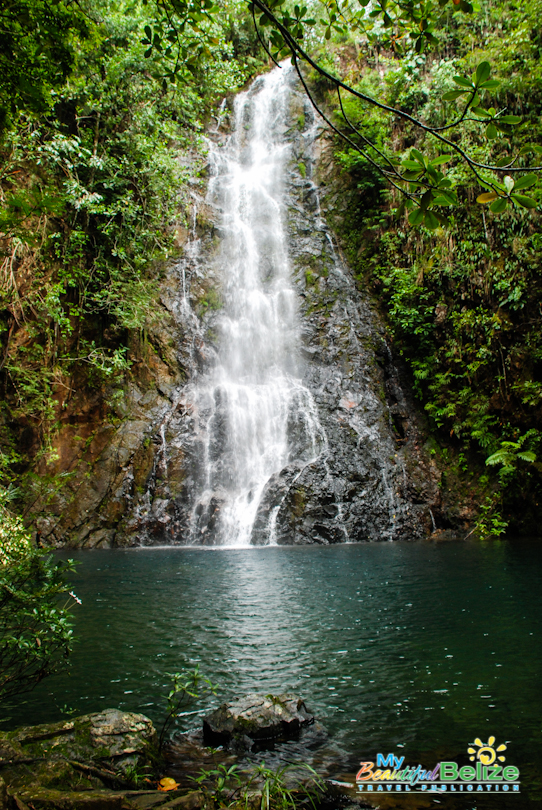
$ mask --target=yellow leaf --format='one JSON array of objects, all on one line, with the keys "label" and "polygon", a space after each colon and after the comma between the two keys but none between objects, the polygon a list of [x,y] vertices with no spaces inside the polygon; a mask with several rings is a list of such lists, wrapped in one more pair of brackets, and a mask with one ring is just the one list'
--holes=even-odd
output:
[{"label": "yellow leaf", "polygon": [[177,789],[180,785],[173,778],[169,777],[165,777],[160,780],[158,786],[158,790],[163,791],[168,791]]},{"label": "yellow leaf", "polygon": [[496,199],[499,195],[494,192],[489,192],[481,194],[477,197],[476,202],[482,204],[490,202]]}]

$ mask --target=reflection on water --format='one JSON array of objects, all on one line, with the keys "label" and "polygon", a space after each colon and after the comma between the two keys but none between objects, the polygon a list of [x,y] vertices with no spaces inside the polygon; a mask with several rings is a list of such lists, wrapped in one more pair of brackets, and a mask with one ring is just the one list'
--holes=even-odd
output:
[{"label": "reflection on water", "polygon": [[220,687],[219,698],[254,691],[297,691],[326,725],[344,754],[343,770],[352,770],[359,759],[383,751],[401,751],[409,762],[464,756],[468,742],[493,735],[507,744],[510,762],[535,779],[542,721],[541,667],[542,569],[538,547],[497,543],[486,546],[462,544],[393,544],[298,548],[275,547],[215,550],[175,548],[71,553],[80,563],[75,590],[84,601],[77,614],[78,643],[70,674],[48,679],[12,713],[12,724],[57,719],[61,706],[72,707],[80,713],[112,706],[141,711],[158,720],[161,715],[161,700],[169,673],[195,664]]}]

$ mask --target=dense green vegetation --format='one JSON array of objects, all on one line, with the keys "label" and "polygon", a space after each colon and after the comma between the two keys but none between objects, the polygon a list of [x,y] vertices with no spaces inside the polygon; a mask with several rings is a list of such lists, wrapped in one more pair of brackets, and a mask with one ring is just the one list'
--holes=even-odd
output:
[{"label": "dense green vegetation", "polygon": [[[540,442],[542,426],[541,241],[538,212],[514,207],[497,214],[478,204],[465,165],[455,160],[445,173],[455,181],[459,205],[453,208],[446,227],[412,229],[402,198],[358,151],[336,140],[336,157],[349,178],[348,206],[340,228],[361,286],[370,285],[388,318],[394,344],[411,369],[416,392],[442,445],[445,464],[454,463],[479,489],[482,510],[479,527],[485,533],[499,534],[507,524],[537,533],[540,511]],[[485,162],[497,162],[501,156],[541,142],[542,72],[540,62],[540,2],[517,3],[485,3],[479,15],[470,17],[457,13],[434,31],[438,44],[432,54],[415,54],[399,58],[375,38],[372,42],[345,44],[324,56],[331,68],[347,60],[350,84],[435,125],[445,122],[450,113],[441,96],[455,89],[454,76],[469,74],[485,60],[495,66],[500,85],[494,92],[498,105],[524,121],[519,127],[489,135],[475,123],[468,124],[460,142]],[[388,116],[358,100],[349,100],[344,105],[350,121],[364,121],[364,130],[380,148],[391,143],[399,156],[411,156],[413,147],[424,153],[429,139],[404,120]],[[337,112],[335,121],[352,139],[357,139]],[[337,103],[330,92],[327,104]]]},{"label": "dense green vegetation", "polygon": [[[253,57],[255,36],[235,6],[222,8],[220,17],[206,20],[184,37],[191,54],[172,74],[159,51],[149,56],[145,38],[149,20],[156,24],[156,10],[141,3],[95,3],[83,12],[75,5],[31,3],[33,16],[26,17],[26,2],[11,4],[10,31],[4,35],[3,56],[10,56],[11,69],[3,85],[3,137],[0,147],[1,310],[0,314],[2,409],[0,421],[0,465],[4,485],[13,479],[27,494],[33,483],[29,465],[50,451],[50,439],[76,388],[98,391],[104,411],[121,391],[129,365],[128,346],[136,357],[148,324],[155,314],[156,279],[162,262],[172,254],[174,226],[183,225],[179,195],[190,171],[198,172],[198,154],[205,150],[200,134],[214,101],[239,88],[260,63]],[[180,150],[190,150],[194,158],[190,169],[176,160]]]},{"label": "dense green vegetation", "polygon": [[69,562],[58,562],[34,546],[20,519],[10,514],[3,497],[0,501],[0,701],[5,710],[5,700],[31,689],[44,678],[64,666],[71,651],[73,639],[69,608],[79,600],[66,583],[66,574],[73,568]]}]

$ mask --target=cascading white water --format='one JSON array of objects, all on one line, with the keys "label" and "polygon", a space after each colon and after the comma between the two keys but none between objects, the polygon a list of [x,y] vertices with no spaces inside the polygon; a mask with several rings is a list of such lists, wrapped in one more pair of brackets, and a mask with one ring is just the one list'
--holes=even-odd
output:
[{"label": "cascading white water", "polygon": [[[221,212],[220,235],[216,276],[221,280],[223,306],[217,318],[217,356],[212,368],[195,381],[191,398],[195,409],[199,444],[198,472],[190,542],[218,545],[248,545],[262,494],[269,479],[292,461],[307,463],[316,458],[326,442],[310,392],[302,385],[297,348],[300,342],[295,291],[291,282],[283,192],[290,145],[285,138],[291,69],[286,65],[256,80],[248,92],[236,96],[233,134],[225,146],[210,145],[211,175],[208,202]],[[266,542],[273,542],[276,508],[269,517]]]}]

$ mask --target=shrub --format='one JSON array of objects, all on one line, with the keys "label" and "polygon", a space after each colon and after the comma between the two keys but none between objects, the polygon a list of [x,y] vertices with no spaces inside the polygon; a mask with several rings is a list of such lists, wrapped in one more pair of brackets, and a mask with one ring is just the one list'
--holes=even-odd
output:
[{"label": "shrub", "polygon": [[7,507],[5,494],[0,494],[0,700],[4,701],[32,688],[44,678],[65,666],[72,648],[73,634],[69,608],[79,600],[69,589],[66,579],[67,573],[73,570],[73,561],[55,561],[53,556],[35,547],[20,518],[12,514]]}]

